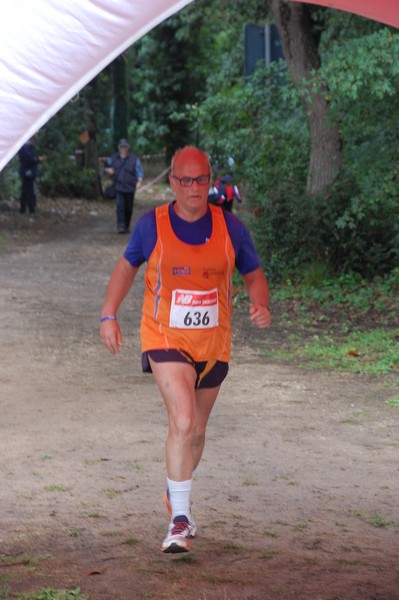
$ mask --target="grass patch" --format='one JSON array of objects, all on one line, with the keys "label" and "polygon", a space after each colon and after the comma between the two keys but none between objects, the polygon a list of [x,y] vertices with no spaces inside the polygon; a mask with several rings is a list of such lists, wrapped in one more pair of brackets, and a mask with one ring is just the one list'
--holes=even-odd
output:
[{"label": "grass patch", "polygon": [[381,516],[379,512],[375,512],[372,518],[368,519],[367,522],[372,525],[376,527],[388,527],[392,526],[395,527],[399,527],[399,521],[390,521],[385,519]]},{"label": "grass patch", "polygon": [[276,531],[268,530],[264,530],[261,534],[267,537],[273,538],[277,538],[278,537],[278,533]]},{"label": "grass patch", "polygon": [[223,550],[226,552],[234,554],[240,554],[246,551],[244,547],[234,543],[227,543],[223,545]]},{"label": "grass patch", "polygon": [[397,371],[399,363],[399,329],[387,330],[376,330],[365,332],[354,332],[343,339],[329,335],[323,336],[316,335],[308,341],[303,342],[295,338],[289,338],[289,348],[274,351],[275,358],[293,360],[306,367],[317,368],[324,368],[349,371],[374,376],[382,376],[391,374]]},{"label": "grass patch", "polygon": [[375,511],[372,516],[359,512],[354,513],[356,516],[366,523],[373,526],[382,528],[387,527],[399,527],[399,521],[389,520],[383,518],[379,512]]},{"label": "grass patch", "polygon": [[86,600],[86,597],[82,595],[79,588],[72,590],[55,590],[48,588],[37,593],[31,594],[19,594],[13,597],[19,600]]},{"label": "grass patch", "polygon": [[130,546],[137,546],[135,545],[139,544],[139,540],[133,537],[130,537],[128,538],[122,542],[122,544]]},{"label": "grass patch", "polygon": [[44,487],[44,490],[50,492],[64,492],[71,488],[69,488],[66,486],[62,484],[49,484]]},{"label": "grass patch", "polygon": [[9,590],[8,577],[4,575],[0,575],[0,598],[7,598]]},{"label": "grass patch", "polygon": [[11,555],[5,556],[0,558],[0,566],[3,565],[12,566],[17,565],[27,567],[30,569],[36,569],[37,565],[40,558],[46,558],[44,557],[35,557],[27,555],[18,555],[16,556]]},{"label": "grass patch", "polygon": [[112,499],[116,498],[119,493],[118,491],[112,488],[106,488],[102,490],[102,493],[110,500],[114,500]]},{"label": "grass patch", "polygon": [[52,455],[48,454],[43,454],[41,458],[42,461],[45,461],[52,460]]},{"label": "grass patch", "polygon": [[83,533],[79,530],[73,530],[68,533],[68,537],[75,538],[77,538],[81,536],[82,534]]},{"label": "grass patch", "polygon": [[387,404],[392,407],[397,408],[399,409],[399,396],[397,396],[387,400],[386,403]]},{"label": "grass patch", "polygon": [[254,479],[250,476],[247,476],[242,479],[242,484],[246,486],[255,486],[259,485],[259,482]]},{"label": "grass patch", "polygon": [[364,280],[355,274],[304,282],[303,277],[300,284],[289,283],[271,289],[272,305],[271,309],[273,320],[267,345],[263,349],[262,353],[272,359],[291,361],[305,368],[326,368],[386,378],[388,382],[397,377],[399,370],[399,330],[397,320],[399,309],[399,269],[395,269],[389,276],[377,277],[371,281]]},{"label": "grass patch", "polygon": [[87,515],[87,517],[97,519],[97,518],[101,518],[101,515],[99,511],[91,510],[86,513]]},{"label": "grass patch", "polygon": [[270,560],[276,556],[278,555],[278,550],[272,549],[262,552],[259,556],[259,558],[263,560]]},{"label": "grass patch", "polygon": [[309,522],[299,522],[293,526],[293,531],[298,532],[302,532],[308,529],[310,525],[309,526]]},{"label": "grass patch", "polygon": [[174,565],[185,564],[196,564],[199,562],[195,555],[191,554],[184,554],[179,557],[174,559],[173,562]]}]

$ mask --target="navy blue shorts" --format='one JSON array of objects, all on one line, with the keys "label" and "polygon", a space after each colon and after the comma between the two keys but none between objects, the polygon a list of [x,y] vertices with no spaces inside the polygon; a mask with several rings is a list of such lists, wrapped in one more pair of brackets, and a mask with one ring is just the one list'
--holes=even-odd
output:
[{"label": "navy blue shorts", "polygon": [[227,362],[215,360],[203,361],[194,361],[190,355],[182,351],[173,349],[167,350],[151,350],[142,354],[142,368],[143,372],[152,372],[148,357],[149,357],[155,362],[184,362],[192,365],[197,373],[196,388],[211,388],[220,386],[223,381],[226,377],[228,372],[229,366]]}]

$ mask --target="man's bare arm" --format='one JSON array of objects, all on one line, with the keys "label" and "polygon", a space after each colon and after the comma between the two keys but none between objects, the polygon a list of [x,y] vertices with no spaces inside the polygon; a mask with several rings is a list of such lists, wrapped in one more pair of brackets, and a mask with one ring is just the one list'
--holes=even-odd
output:
[{"label": "man's bare arm", "polygon": [[258,328],[267,328],[270,324],[269,299],[269,287],[265,276],[261,268],[259,268],[243,276],[244,283],[246,287],[251,302],[250,309],[250,319]]},{"label": "man's bare arm", "polygon": [[[105,300],[101,313],[101,317],[115,317],[120,306],[130,289],[133,283],[139,267],[134,267],[122,256],[118,261],[111,276],[107,290]],[[118,322],[110,319],[101,323],[100,330],[100,335],[104,343],[113,354],[117,353],[122,345],[122,334]]]}]

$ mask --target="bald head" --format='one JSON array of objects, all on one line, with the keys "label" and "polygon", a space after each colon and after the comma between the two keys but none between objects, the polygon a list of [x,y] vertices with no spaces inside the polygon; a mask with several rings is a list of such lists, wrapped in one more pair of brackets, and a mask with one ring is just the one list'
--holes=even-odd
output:
[{"label": "bald head", "polygon": [[178,175],[184,167],[191,164],[202,165],[203,170],[203,174],[207,174],[211,175],[211,168],[209,158],[207,154],[198,148],[193,146],[187,146],[178,150],[177,150],[172,159],[171,164],[171,174]]},{"label": "bald head", "polygon": [[183,219],[189,221],[194,221],[202,217],[208,211],[208,200],[209,184],[211,177],[211,169],[209,159],[207,154],[194,146],[186,146],[176,152],[172,160],[169,178],[171,188],[175,195],[174,211]]}]

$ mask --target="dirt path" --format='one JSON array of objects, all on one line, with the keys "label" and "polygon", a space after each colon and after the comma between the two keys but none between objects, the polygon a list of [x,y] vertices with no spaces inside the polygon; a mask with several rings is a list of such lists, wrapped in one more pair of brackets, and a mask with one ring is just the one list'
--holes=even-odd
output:
[{"label": "dirt path", "polygon": [[[163,450],[167,419],[152,378],[141,373],[138,332],[140,312],[141,282],[125,304],[119,316],[125,335],[124,351],[112,358],[98,338],[98,317],[108,277],[127,239],[114,233],[114,217],[111,205],[99,203],[80,217],[79,209],[68,216],[39,217],[37,223],[20,225],[14,251],[0,253],[0,475],[0,598],[11,592],[80,587],[90,600],[397,600],[399,596],[399,459],[399,412],[384,402],[399,392],[367,380],[333,373],[308,372],[265,362],[259,353],[259,344],[265,343],[258,334],[253,348],[242,344],[235,334],[231,370],[211,419],[205,454],[194,483],[194,509],[199,531],[192,554],[175,558],[162,555],[158,549],[168,521],[162,502],[164,483]],[[235,319],[239,330],[250,326],[238,310]],[[136,216],[149,206],[139,202]]]}]

